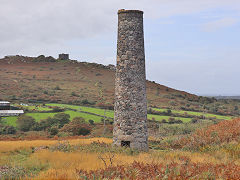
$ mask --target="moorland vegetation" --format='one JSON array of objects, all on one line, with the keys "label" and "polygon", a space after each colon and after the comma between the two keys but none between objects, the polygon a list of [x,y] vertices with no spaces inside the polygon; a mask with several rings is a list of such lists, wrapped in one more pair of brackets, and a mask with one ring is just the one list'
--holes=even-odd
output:
[{"label": "moorland vegetation", "polygon": [[240,119],[239,100],[219,100],[207,97],[201,97],[167,87],[147,80],[149,147],[149,152],[139,152],[133,149],[116,147],[112,146],[114,86],[114,68],[94,63],[59,60],[50,57],[40,56],[35,58],[31,57],[17,56],[13,57],[6,57],[0,60],[0,70],[1,82],[0,86],[1,100],[7,100],[13,103],[12,108],[25,110],[25,114],[18,117],[0,117],[0,179],[115,179],[240,179]]}]

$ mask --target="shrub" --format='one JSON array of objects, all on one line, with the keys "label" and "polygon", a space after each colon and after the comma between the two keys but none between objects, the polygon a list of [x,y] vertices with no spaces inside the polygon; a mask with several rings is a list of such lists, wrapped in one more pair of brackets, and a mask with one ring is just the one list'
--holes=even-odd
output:
[{"label": "shrub", "polygon": [[24,168],[16,166],[12,167],[10,166],[6,166],[6,165],[4,166],[0,166],[0,179],[24,179],[22,178],[26,177],[27,172],[26,171]]},{"label": "shrub", "polygon": [[31,130],[35,131],[39,131],[43,130],[43,129],[40,124],[41,123],[36,122],[35,123],[31,128]]},{"label": "shrub", "polygon": [[17,124],[17,128],[22,131],[28,131],[33,127],[35,123],[35,119],[33,117],[24,115],[20,115],[22,116],[19,116],[16,122]]},{"label": "shrub", "polygon": [[35,129],[33,129],[38,131],[39,130],[46,130],[49,126],[50,128],[50,125],[48,121],[48,120],[50,117],[46,119],[40,121],[37,126],[39,127],[34,126]]},{"label": "shrub", "polygon": [[69,124],[64,125],[64,127],[59,131],[71,133],[73,135],[85,135],[90,134],[91,130],[91,129],[90,125],[87,124],[83,118],[79,117],[75,117]]},{"label": "shrub", "polygon": [[168,123],[171,124],[182,124],[183,123],[182,120],[178,119],[177,121],[175,118],[169,118],[169,119]]},{"label": "shrub", "polygon": [[61,113],[57,113],[59,114],[55,114],[53,118],[56,125],[57,123],[58,125],[59,129],[60,128],[64,126],[66,124],[70,122],[70,115],[69,114]]},{"label": "shrub", "polygon": [[188,157],[181,156],[180,162],[163,163],[149,163],[138,162],[134,161],[133,163],[126,165],[109,166],[103,169],[94,170],[88,171],[80,169],[76,169],[76,174],[83,179],[94,179],[97,177],[96,179],[154,179],[239,179],[240,177],[239,170],[240,172],[240,166],[234,163],[229,163],[225,164],[223,163],[219,164],[205,163],[204,162],[198,163],[191,162]]},{"label": "shrub", "polygon": [[73,93],[72,91],[71,96],[74,96],[78,97],[78,96],[74,91]]},{"label": "shrub", "polygon": [[86,99],[85,99],[81,101],[81,104],[86,105],[94,105],[95,103],[96,102],[91,102]]},{"label": "shrub", "polygon": [[50,135],[54,135],[58,134],[58,130],[59,131],[57,127],[55,125],[53,128],[52,126],[49,130]]},{"label": "shrub", "polygon": [[91,125],[94,125],[94,121],[90,119],[89,122]]},{"label": "shrub", "polygon": [[56,114],[52,117],[47,117],[49,118],[40,121],[38,126],[39,126],[40,131],[41,130],[45,130],[52,127],[62,128],[64,125],[70,122],[70,115],[68,114],[63,113],[60,113]]},{"label": "shrub", "polygon": [[61,89],[58,85],[53,89],[56,90],[61,90]]},{"label": "shrub", "polygon": [[160,122],[162,123],[166,123],[168,122],[164,119]]},{"label": "shrub", "polygon": [[109,124],[113,125],[115,123],[113,122],[115,121],[111,120],[110,119]]},{"label": "shrub", "polygon": [[175,122],[175,118],[169,118],[168,123],[170,124],[174,124]]},{"label": "shrub", "polygon": [[223,121],[217,124],[212,125],[210,126],[206,129],[202,129],[198,130],[193,134],[191,134],[191,136],[181,138],[175,142],[175,146],[183,148],[183,147],[187,148],[198,149],[209,145],[220,144],[225,142],[238,141],[240,136],[240,130],[239,132],[240,126],[240,118],[236,119]]},{"label": "shrub", "polygon": [[63,112],[65,110],[59,107],[53,107],[53,110],[50,112]]},{"label": "shrub", "polygon": [[167,111],[167,115],[171,115],[172,113],[172,112],[169,108]]},{"label": "shrub", "polygon": [[192,120],[191,118],[191,123],[197,123],[198,121],[198,119],[193,118]]},{"label": "shrub", "polygon": [[52,151],[56,151],[69,152],[71,150],[71,146],[68,141],[60,141],[56,144],[49,147],[51,148],[48,148]]},{"label": "shrub", "polygon": [[12,126],[1,126],[0,124],[0,134],[5,134],[3,135],[10,134],[15,134],[16,132],[16,128]]}]

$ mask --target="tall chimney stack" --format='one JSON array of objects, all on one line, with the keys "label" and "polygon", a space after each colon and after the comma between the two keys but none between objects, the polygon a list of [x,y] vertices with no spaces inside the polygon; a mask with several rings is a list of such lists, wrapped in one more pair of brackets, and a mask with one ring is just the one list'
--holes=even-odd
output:
[{"label": "tall chimney stack", "polygon": [[115,82],[115,94],[114,121],[113,140],[113,144],[120,146],[126,146],[135,149],[144,151],[148,151],[148,141],[147,118],[147,110],[146,87],[145,61],[144,44],[143,21],[143,11],[135,10],[126,10],[122,9],[118,11],[118,30],[117,53],[117,62]]}]

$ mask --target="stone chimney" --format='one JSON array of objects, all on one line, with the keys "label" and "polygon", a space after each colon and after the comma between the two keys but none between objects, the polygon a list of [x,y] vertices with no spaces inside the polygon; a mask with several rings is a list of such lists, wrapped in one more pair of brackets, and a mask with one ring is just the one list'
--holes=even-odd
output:
[{"label": "stone chimney", "polygon": [[113,144],[119,146],[126,146],[135,149],[144,151],[148,151],[148,141],[147,118],[147,110],[146,87],[145,62],[144,44],[143,21],[143,12],[138,10],[126,10],[122,9],[118,11],[118,30],[117,53],[117,61],[115,83],[115,94],[114,121],[113,140]]}]

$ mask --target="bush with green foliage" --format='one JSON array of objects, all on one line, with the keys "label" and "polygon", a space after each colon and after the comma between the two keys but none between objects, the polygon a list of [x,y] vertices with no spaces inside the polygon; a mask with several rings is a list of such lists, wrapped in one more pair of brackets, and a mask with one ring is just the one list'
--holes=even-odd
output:
[{"label": "bush with green foliage", "polygon": [[53,89],[56,90],[61,90],[61,89],[58,85]]},{"label": "bush with green foliage", "polygon": [[71,96],[74,96],[79,97],[79,95],[74,92],[73,93],[72,91]]},{"label": "bush with green foliage", "polygon": [[49,112],[63,112],[65,110],[59,107],[53,107],[53,110]]},{"label": "bush with green foliage", "polygon": [[86,123],[84,119],[80,117],[75,117],[71,122],[65,125],[64,126],[60,131],[63,132],[67,132],[71,134],[72,135],[86,135],[90,134],[91,130],[91,129],[90,125]]},{"label": "bush with green foliage", "polygon": [[198,119],[193,118],[192,120],[191,118],[191,123],[197,123],[198,121]]},{"label": "bush with green foliage", "polygon": [[55,126],[59,128],[61,128],[66,124],[70,122],[70,115],[68,114],[63,113],[59,113],[57,114],[56,114],[52,117],[48,117],[47,119],[40,121],[40,127],[43,129],[49,128]]},{"label": "bush with green foliage", "polygon": [[86,105],[95,105],[96,103],[95,102],[91,102],[86,99],[85,99],[81,101],[81,104]]},{"label": "bush with green foliage", "polygon": [[34,128],[35,123],[36,123],[34,118],[30,116],[22,115],[20,116],[19,116],[16,122],[17,124],[17,128],[22,131],[26,131],[24,132],[31,130],[32,130],[33,126]]},{"label": "bush with green foliage", "polygon": [[90,118],[89,123],[92,125],[94,125],[94,120],[91,120]]},{"label": "bush with green foliage", "polygon": [[51,136],[52,135],[57,135],[59,131],[58,127],[54,126],[50,128],[48,129],[50,130],[48,130]]},{"label": "bush with green foliage", "polygon": [[171,124],[182,124],[184,122],[182,120],[173,118],[169,118],[168,123]]},{"label": "bush with green foliage", "polygon": [[13,134],[17,133],[16,132],[16,128],[12,126],[4,125],[0,125],[0,135]]}]

